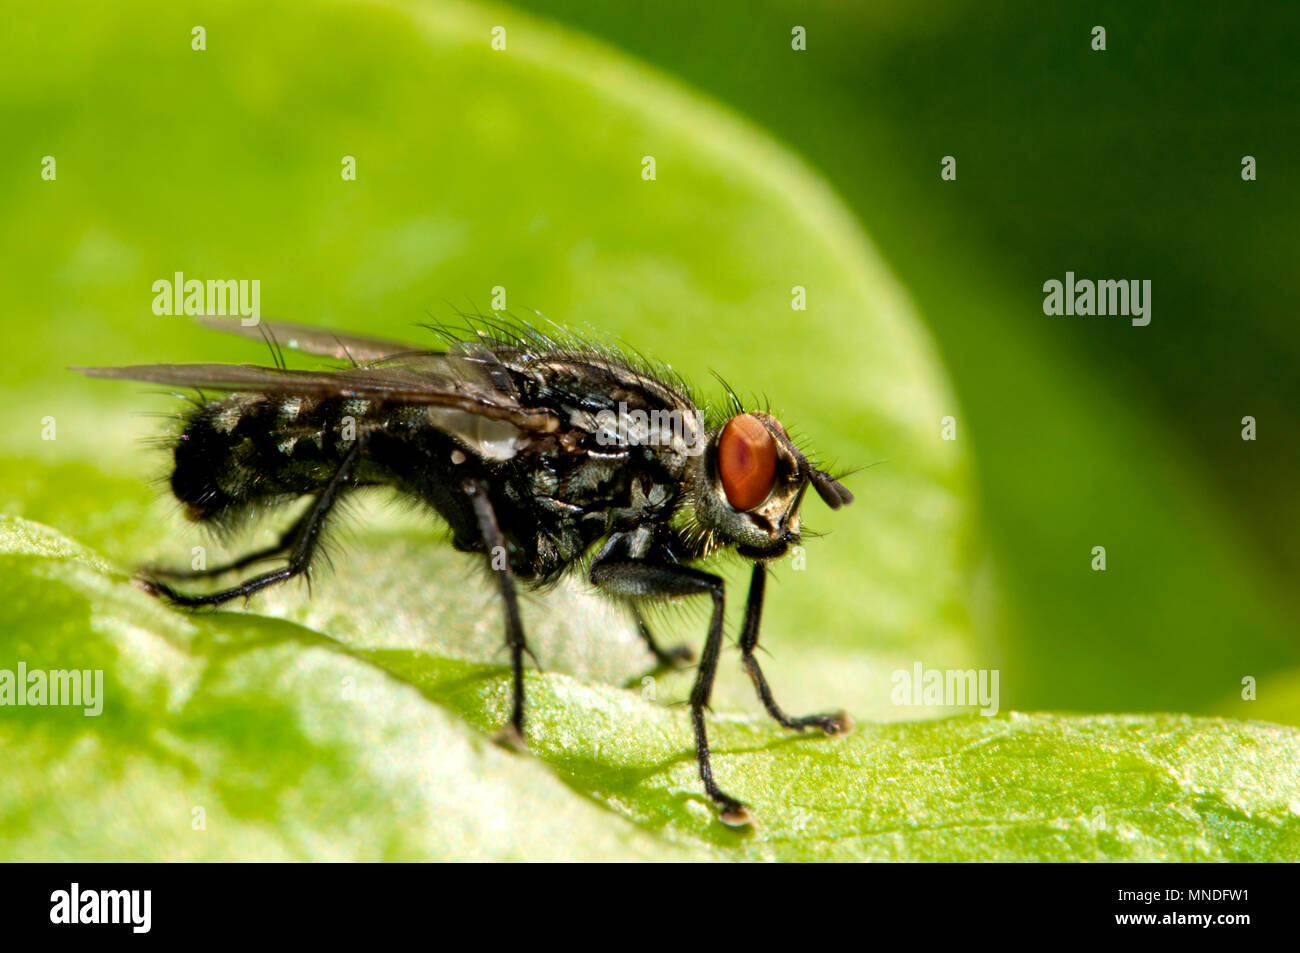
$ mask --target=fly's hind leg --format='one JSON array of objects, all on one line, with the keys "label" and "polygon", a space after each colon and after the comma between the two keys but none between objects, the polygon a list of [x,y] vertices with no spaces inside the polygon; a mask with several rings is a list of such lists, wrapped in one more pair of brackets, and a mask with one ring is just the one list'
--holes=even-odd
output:
[{"label": "fly's hind leg", "polygon": [[[293,539],[287,565],[252,577],[237,585],[214,593],[199,595],[185,594],[149,575],[138,576],[138,581],[145,590],[176,605],[190,608],[217,605],[241,596],[246,597],[272,585],[286,581],[307,571],[317,550],[328,515],[352,481],[352,477],[360,452],[360,441],[356,441],[326,486],[318,493],[309,509],[293,528]],[[257,560],[251,557],[244,557],[247,564]]]},{"label": "fly's hind leg", "polygon": [[141,575],[151,579],[196,579],[222,576],[283,555],[289,552],[311,516],[310,509],[281,535],[278,542],[228,562],[204,569],[192,569],[152,566],[141,569]]},{"label": "fly's hind leg", "polygon": [[464,484],[464,489],[472,504],[490,570],[498,582],[505,611],[505,641],[510,653],[512,672],[512,699],[509,723],[497,738],[498,742],[513,749],[526,747],[524,737],[524,711],[525,697],[523,657],[528,650],[519,609],[514,574],[509,563],[505,537],[500,528],[485,485],[472,479]]}]

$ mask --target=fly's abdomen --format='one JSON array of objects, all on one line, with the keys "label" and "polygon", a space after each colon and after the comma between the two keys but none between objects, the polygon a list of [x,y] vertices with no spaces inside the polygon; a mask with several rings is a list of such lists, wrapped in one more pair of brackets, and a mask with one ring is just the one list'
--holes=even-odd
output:
[{"label": "fly's abdomen", "polygon": [[341,462],[360,425],[341,399],[314,400],[306,398],[238,395],[203,405],[187,422],[175,445],[171,488],[191,519],[224,523],[255,505],[269,505],[319,490],[327,484]]}]

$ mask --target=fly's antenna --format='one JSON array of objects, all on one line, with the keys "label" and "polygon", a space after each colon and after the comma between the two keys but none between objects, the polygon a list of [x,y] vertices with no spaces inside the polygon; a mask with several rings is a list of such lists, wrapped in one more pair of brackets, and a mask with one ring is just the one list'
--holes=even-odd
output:
[{"label": "fly's antenna", "polygon": [[837,509],[854,501],[854,495],[834,477],[822,470],[810,466],[810,479],[816,491],[826,505],[832,509]]},{"label": "fly's antenna", "polygon": [[796,448],[795,452],[798,458],[800,468],[824,503],[833,510],[838,509],[853,502],[855,496],[839,481],[848,474],[833,475]]}]

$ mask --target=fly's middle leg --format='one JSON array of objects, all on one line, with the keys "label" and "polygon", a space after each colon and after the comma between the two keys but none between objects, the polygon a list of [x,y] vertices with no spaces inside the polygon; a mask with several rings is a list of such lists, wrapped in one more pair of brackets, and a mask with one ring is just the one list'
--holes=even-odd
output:
[{"label": "fly's middle leg", "polygon": [[681,644],[665,648],[655,638],[640,609],[633,605],[632,612],[640,636],[650,650],[660,669],[674,669],[682,667],[694,661],[694,653],[689,645]]},{"label": "fly's middle leg", "polygon": [[477,481],[466,481],[464,489],[472,504],[490,569],[498,582],[505,611],[505,641],[510,653],[512,672],[512,692],[511,711],[508,725],[498,737],[498,741],[511,747],[524,747],[524,717],[525,691],[523,667],[524,653],[528,651],[518,603],[514,574],[507,557],[506,540],[501,530],[485,486]]}]

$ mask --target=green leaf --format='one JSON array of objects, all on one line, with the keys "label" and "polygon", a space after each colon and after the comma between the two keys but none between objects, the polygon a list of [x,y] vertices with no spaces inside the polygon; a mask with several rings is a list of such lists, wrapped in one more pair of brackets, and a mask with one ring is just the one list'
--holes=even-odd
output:
[{"label": "green leaf", "polygon": [[[698,789],[687,715],[616,687],[560,674],[529,676],[533,758],[496,749],[486,738],[505,717],[509,679],[502,667],[451,660],[416,648],[348,646],[290,622],[236,613],[181,617],[132,589],[85,550],[34,523],[0,521],[0,594],[23,638],[5,644],[33,669],[77,665],[106,671],[103,713],[93,717],[74,709],[10,708],[0,730],[9,759],[0,782],[0,830],[10,858],[73,859],[743,858],[789,860],[1300,860],[1300,731],[1267,724],[1174,716],[1073,718],[1020,714],[866,726],[847,739],[785,738],[758,718],[715,718],[715,768],[723,783],[754,806],[760,824],[746,835],[721,827]],[[578,616],[572,634],[598,639],[600,623]]]}]

